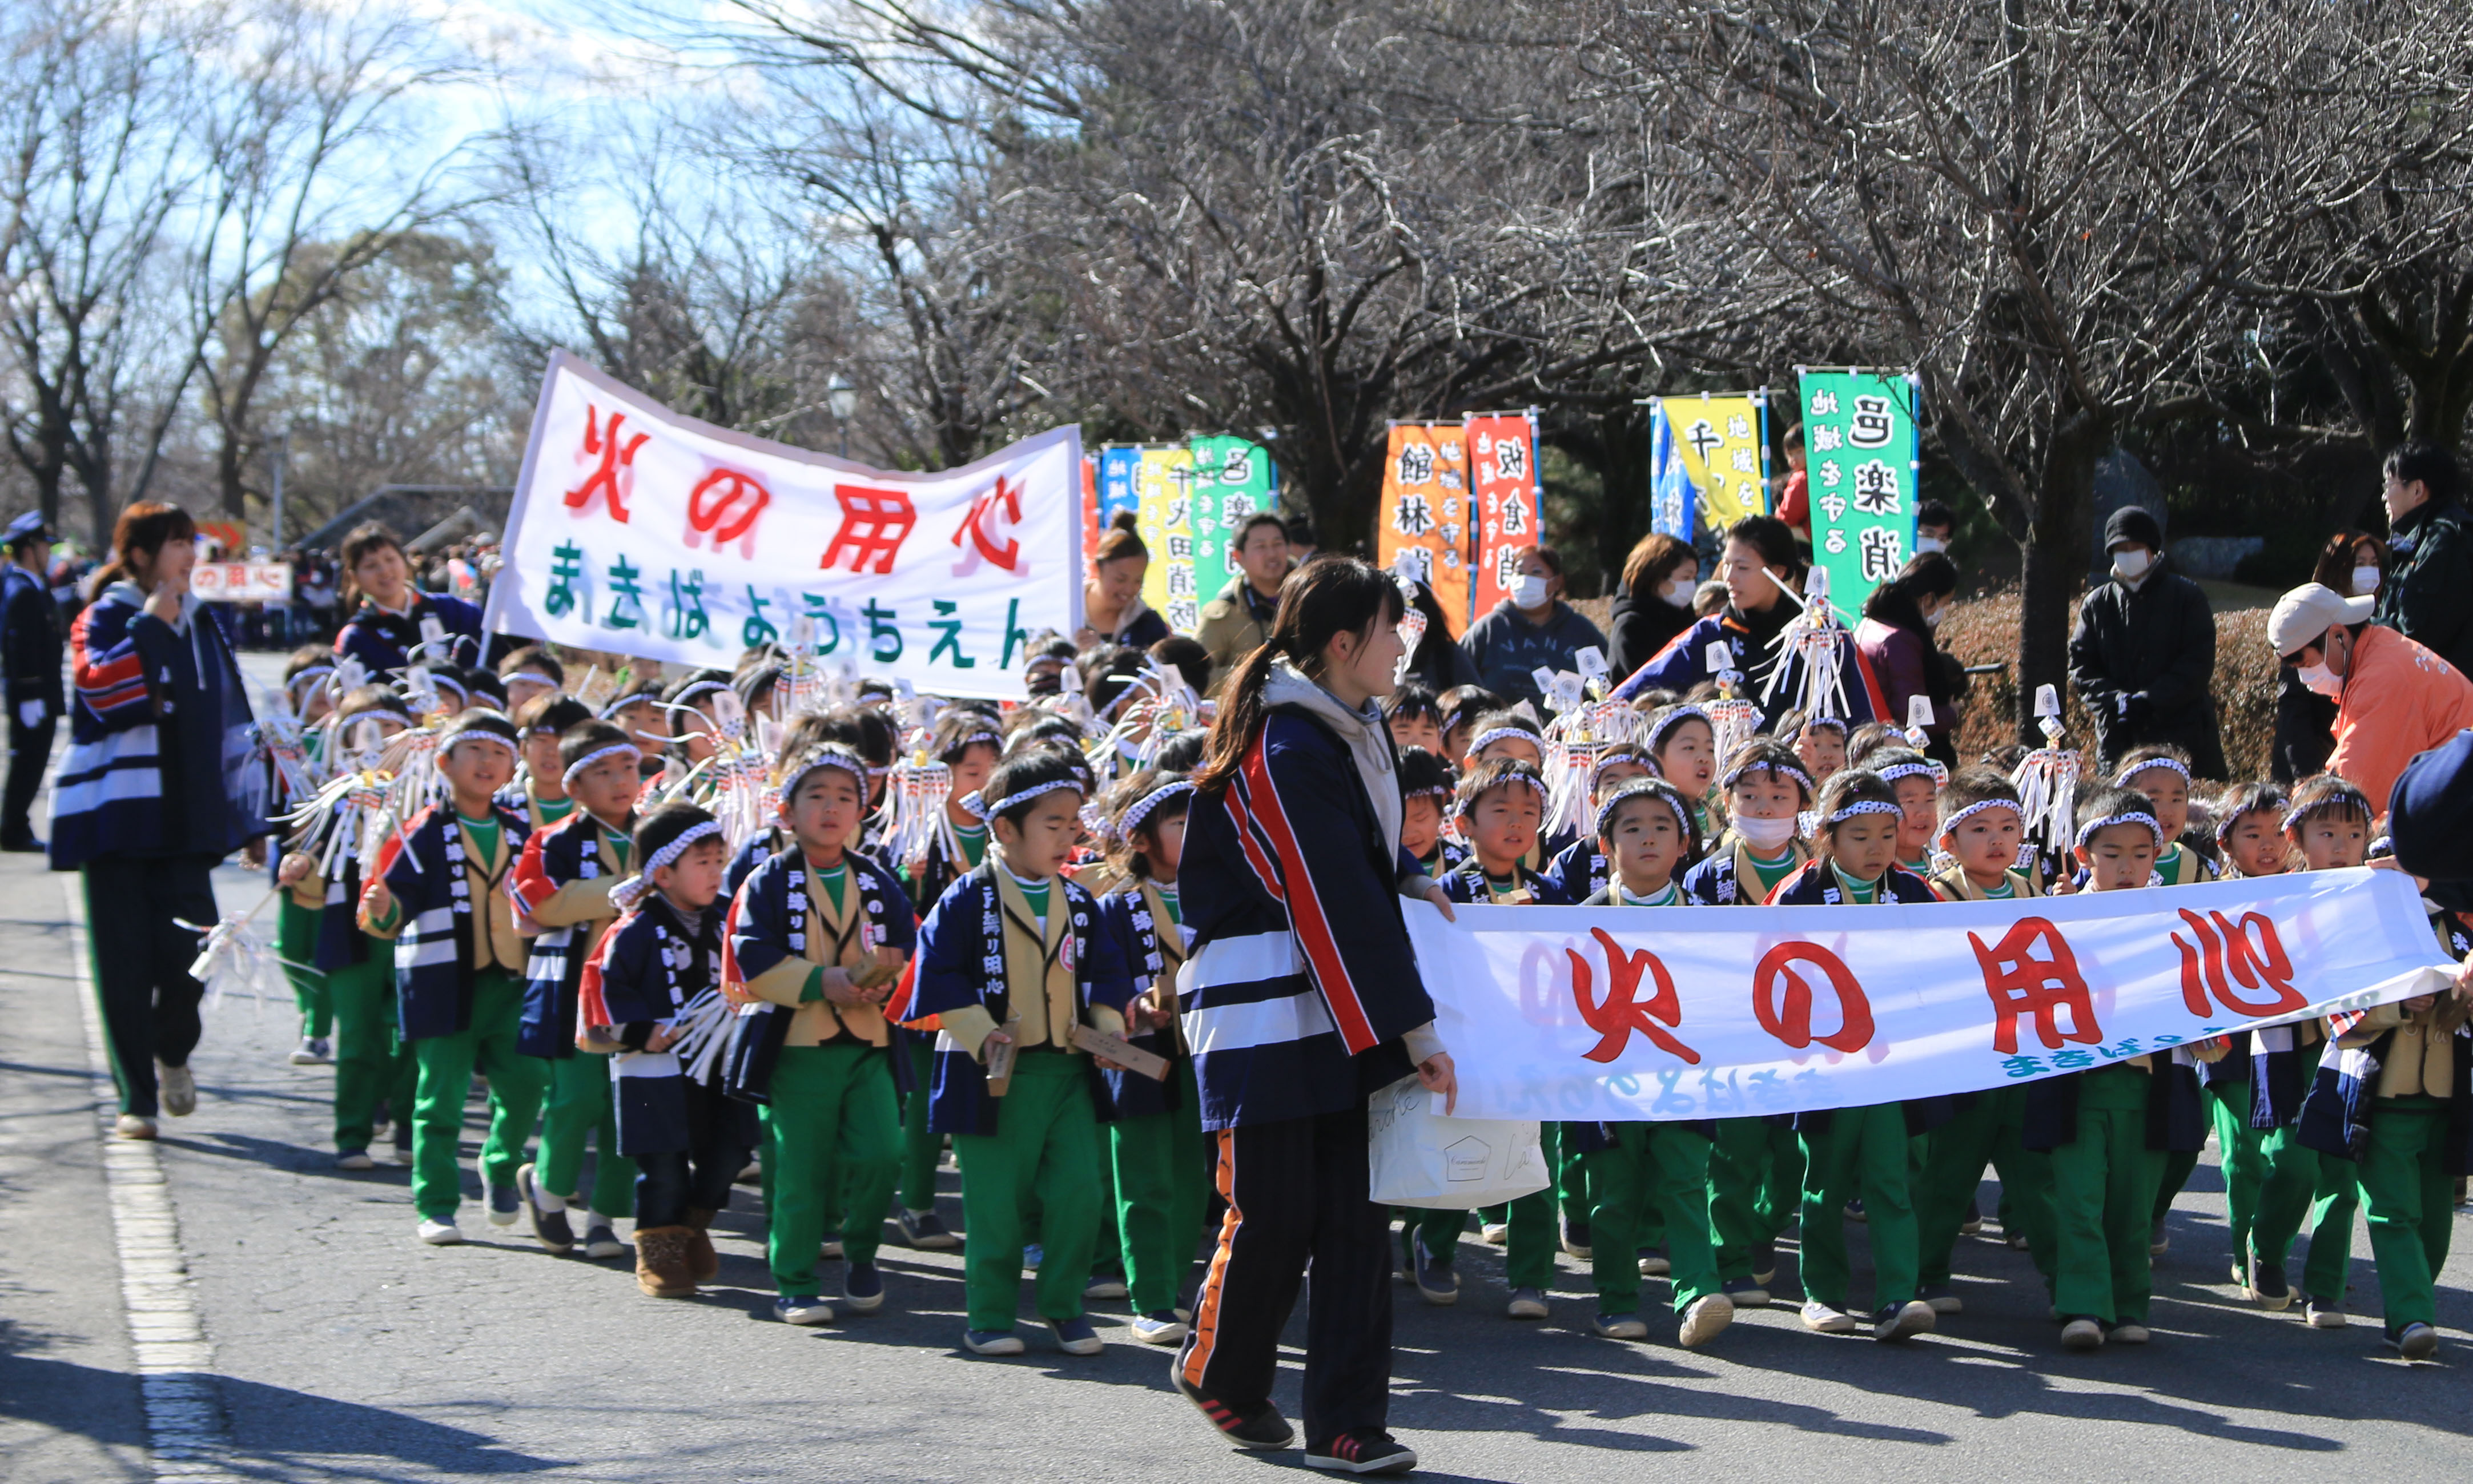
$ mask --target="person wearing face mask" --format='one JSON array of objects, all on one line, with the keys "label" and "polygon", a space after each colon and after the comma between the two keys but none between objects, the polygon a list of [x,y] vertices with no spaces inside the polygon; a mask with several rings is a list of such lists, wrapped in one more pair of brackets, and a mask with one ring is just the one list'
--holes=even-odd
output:
[{"label": "person wearing face mask", "polygon": [[1956,517],[1948,506],[1938,500],[1924,500],[1917,505],[1915,551],[1919,554],[1932,553],[1948,553],[1954,539]]},{"label": "person wearing face mask", "polygon": [[2218,718],[2211,689],[2215,654],[2215,628],[2211,605],[2197,584],[2173,569],[2165,554],[2161,528],[2150,512],[2131,505],[2116,511],[2105,525],[2104,540],[2113,560],[2109,578],[2083,596],[2070,643],[2070,679],[2096,723],[2103,771],[2114,772],[2125,752],[2145,744],[2177,745],[2189,754],[2197,777],[2218,779],[2226,777]]},{"label": "person wearing face mask", "polygon": [[[2270,778],[2288,787],[2323,770],[2334,744],[2335,702],[2308,689],[2291,667],[2280,671],[2276,714],[2269,754]],[[2389,560],[2386,544],[2360,530],[2346,529],[2334,534],[2323,546],[2313,572],[2313,580],[2338,593],[2357,597],[2374,597],[2382,588]]]},{"label": "person wearing face mask", "polygon": [[1541,667],[1552,671],[1575,671],[1578,651],[1592,646],[1603,651],[1607,640],[1594,624],[1562,601],[1563,576],[1561,557],[1552,547],[1531,545],[1515,552],[1516,571],[1508,597],[1470,627],[1460,643],[1477,671],[1477,682],[1515,704],[1525,700],[1543,710],[1543,697],[1531,672]]},{"label": "person wearing face mask", "polygon": [[2284,594],[2270,613],[2267,635],[2275,652],[2308,688],[2336,701],[2335,744],[2325,770],[2358,785],[2379,810],[2382,828],[2390,791],[2409,761],[2473,727],[2473,683],[2431,650],[2396,631],[2371,622],[2375,599],[2344,596],[2314,582]]},{"label": "person wearing face mask", "polygon": [[1697,556],[1688,544],[1670,534],[1652,533],[1643,538],[1628,554],[1610,611],[1608,658],[1614,675],[1627,676],[1695,621],[1692,604],[1701,571]]},{"label": "person wearing face mask", "polygon": [[2473,676],[2473,518],[2462,502],[2463,476],[2452,452],[2427,440],[2412,440],[2389,451],[2384,462],[2382,497],[2389,524],[2389,547],[2394,558],[2379,589],[2374,620],[2437,653],[2462,673]]},{"label": "person wearing face mask", "polygon": [[1901,724],[1910,716],[1912,697],[1926,697],[1932,707],[1933,719],[1926,727],[1928,754],[1955,769],[1957,759],[1949,736],[1957,717],[1956,703],[1967,684],[1962,663],[1937,646],[1933,633],[1954,603],[1957,570],[1949,557],[1935,550],[1911,557],[1894,579],[1876,589],[1865,602],[1862,618],[1856,631],[1856,641],[1885,694],[1888,721]]}]

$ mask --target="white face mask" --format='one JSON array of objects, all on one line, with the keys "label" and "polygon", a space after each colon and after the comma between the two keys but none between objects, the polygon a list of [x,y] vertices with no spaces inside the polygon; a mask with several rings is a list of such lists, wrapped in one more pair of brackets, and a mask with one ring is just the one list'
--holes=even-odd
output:
[{"label": "white face mask", "polygon": [[1549,578],[1534,574],[1523,574],[1512,583],[1509,589],[1511,599],[1515,606],[1524,610],[1531,610],[1544,607],[1549,601]]},{"label": "white face mask", "polygon": [[1732,827],[1753,850],[1766,854],[1780,850],[1793,840],[1798,821],[1790,816],[1778,819],[1738,817],[1731,821]]},{"label": "white face mask", "polygon": [[2135,582],[2146,574],[2153,561],[2153,555],[2143,548],[2134,547],[2114,554],[2113,571],[2123,581]]},{"label": "white face mask", "polygon": [[2342,678],[2322,663],[2299,668],[2296,675],[2306,688],[2327,699],[2340,699],[2342,686]]},{"label": "white face mask", "polygon": [[2376,592],[2380,585],[2382,571],[2375,565],[2356,566],[2353,572],[2353,596],[2365,596]]},{"label": "white face mask", "polygon": [[1697,584],[1690,580],[1676,579],[1664,586],[1663,594],[1668,601],[1678,606],[1688,606],[1696,590]]},{"label": "white face mask", "polygon": [[1914,549],[1917,554],[1936,552],[1941,552],[1947,549],[1944,541],[1936,538],[1919,536],[1915,541]]},{"label": "white face mask", "polygon": [[1937,629],[1941,624],[1949,610],[1945,607],[1930,612],[1924,615],[1927,626],[1933,629]]}]

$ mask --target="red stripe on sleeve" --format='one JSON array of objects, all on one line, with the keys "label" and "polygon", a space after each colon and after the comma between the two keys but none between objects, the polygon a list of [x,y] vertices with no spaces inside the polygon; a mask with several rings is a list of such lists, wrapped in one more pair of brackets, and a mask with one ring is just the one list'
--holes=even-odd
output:
[{"label": "red stripe on sleeve", "polygon": [[1291,928],[1305,951],[1318,986],[1351,1054],[1368,1051],[1376,1042],[1369,1019],[1348,973],[1332,928],[1320,903],[1292,827],[1269,774],[1264,744],[1259,739],[1246,754],[1243,769],[1259,797],[1260,820],[1277,856],[1281,875],[1287,885],[1286,901]]}]

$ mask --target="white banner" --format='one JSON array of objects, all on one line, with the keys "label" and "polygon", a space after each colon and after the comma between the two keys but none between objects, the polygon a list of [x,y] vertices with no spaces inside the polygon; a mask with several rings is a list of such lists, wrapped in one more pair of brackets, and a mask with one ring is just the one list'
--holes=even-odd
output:
[{"label": "white banner", "polygon": [[1823,907],[1459,907],[1453,923],[1424,902],[1406,903],[1420,972],[1438,1008],[1437,1030],[1458,1071],[1458,1113],[1478,1118],[1678,1120],[1860,1106],[1991,1088],[2186,1045],[2215,1033],[2369,1006],[2439,990],[2451,972],[2408,876],[2364,869],[2150,890],[2002,902]]},{"label": "white banner", "polygon": [[910,682],[922,691],[954,696],[1019,697],[1029,639],[1044,629],[1073,634],[1082,612],[1079,428],[1068,426],[1033,437],[968,467],[931,474],[891,473],[728,431],[672,412],[564,351],[553,354],[537,410],[486,617],[490,628],[584,648],[727,670],[746,648],[788,636],[801,617],[813,623],[813,651],[825,664]]},{"label": "white banner", "polygon": [[239,602],[289,602],[292,590],[292,567],[286,562],[200,562],[192,568],[191,586],[202,601]]}]

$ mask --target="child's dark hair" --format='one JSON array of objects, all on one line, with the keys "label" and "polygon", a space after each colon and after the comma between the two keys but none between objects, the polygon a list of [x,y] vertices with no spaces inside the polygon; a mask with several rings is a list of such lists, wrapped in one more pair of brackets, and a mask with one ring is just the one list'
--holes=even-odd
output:
[{"label": "child's dark hair", "polygon": [[[2153,802],[2145,793],[2125,788],[2108,787],[2095,790],[2079,800],[2074,843],[2082,850],[2089,842],[2093,834],[2108,821],[2119,823],[2130,816],[2145,816],[2150,823],[2155,815]],[[2157,849],[2162,845],[2160,826],[2155,827]]]},{"label": "child's dark hair", "polygon": [[1602,845],[1619,821],[1623,806],[1634,800],[1646,799],[1663,803],[1674,814],[1685,848],[1682,856],[1682,864],[1695,863],[1703,850],[1696,813],[1679,788],[1660,778],[1627,779],[1597,802],[1594,824],[1594,837]]},{"label": "child's dark hair", "polygon": [[1084,738],[1083,729],[1069,718],[1027,708],[1017,714],[1017,722],[1008,732],[1005,749],[1007,753],[1034,748],[1043,744],[1061,745],[1079,751]]},{"label": "child's dark hair", "polygon": [[1447,812],[1455,788],[1455,773],[1445,759],[1422,747],[1411,746],[1399,750],[1398,769],[1404,799],[1424,796],[1438,797],[1438,807]]},{"label": "child's dark hair", "polygon": [[1675,703],[1663,707],[1649,717],[1644,732],[1642,745],[1649,751],[1653,759],[1663,752],[1676,730],[1689,722],[1696,721],[1710,729],[1714,740],[1715,729],[1706,712],[1698,706],[1686,703]]},{"label": "child's dark hair", "polygon": [[1893,786],[1909,778],[1930,777],[1937,789],[1940,784],[1941,770],[1933,760],[1908,747],[1901,746],[1873,748],[1862,765],[1865,770],[1879,775]]},{"label": "child's dark hair", "polygon": [[463,710],[450,721],[441,734],[440,751],[442,755],[466,738],[476,734],[494,739],[503,744],[511,754],[520,757],[518,734],[513,723],[499,710],[475,706]]},{"label": "child's dark hair", "polygon": [[1502,786],[1524,786],[1534,789],[1542,813],[1549,793],[1538,769],[1525,760],[1501,757],[1478,762],[1458,783],[1451,812],[1455,818],[1471,812],[1486,793]]},{"label": "child's dark hair", "polygon": [[1630,700],[1631,707],[1644,719],[1652,717],[1660,711],[1680,702],[1681,695],[1673,690],[1662,687],[1651,687],[1636,693]]},{"label": "child's dark hair", "polygon": [[1826,855],[1839,826],[1863,814],[1901,815],[1893,787],[1875,773],[1851,767],[1834,774],[1821,788],[1816,809],[1820,819],[1814,839],[1816,852]]},{"label": "child's dark hair", "polygon": [[553,684],[564,686],[564,667],[542,645],[529,645],[511,652],[500,660],[496,672],[501,679],[509,678],[529,670],[548,679]]},{"label": "child's dark hair", "polygon": [[606,748],[620,746],[636,746],[636,740],[614,723],[590,718],[579,723],[560,733],[559,747],[562,769],[572,770],[584,758]]},{"label": "child's dark hair", "polygon": [[1773,737],[1757,736],[1742,744],[1726,761],[1717,778],[1720,789],[1730,790],[1748,774],[1764,771],[1797,785],[1800,795],[1797,811],[1812,806],[1813,786],[1810,774],[1789,748]]},{"label": "child's dark hair", "polygon": [[1188,730],[1171,738],[1161,746],[1156,755],[1156,766],[1161,771],[1188,775],[1202,764],[1209,740],[1208,730]]},{"label": "child's dark hair", "polygon": [[[632,860],[640,863],[648,863],[685,833],[699,826],[716,823],[713,816],[704,808],[683,800],[674,800],[657,806],[639,819],[633,833]],[[647,864],[642,873],[648,876],[652,868]]]},{"label": "child's dark hair", "polygon": [[518,707],[513,718],[518,730],[526,736],[544,733],[555,736],[579,724],[593,719],[588,708],[571,696],[554,691],[532,698]]},{"label": "child's dark hair", "polygon": [[2020,793],[2006,776],[1988,768],[1979,766],[1960,770],[1942,790],[1940,796],[1941,814],[1944,820],[1957,812],[1982,802],[2005,802],[2014,806],[2021,804]]},{"label": "child's dark hair", "polygon": [[2147,744],[2132,749],[2126,753],[2113,774],[2114,779],[2126,786],[2128,780],[2143,771],[2160,763],[2181,776],[2186,783],[2193,778],[2191,754],[2180,747],[2165,744]]},{"label": "child's dark hair", "polygon": [[2214,799],[2215,831],[2219,844],[2245,815],[2261,813],[2269,815],[2272,829],[2281,833],[2283,817],[2292,807],[2292,798],[2281,785],[2270,781],[2252,781],[2231,784]]},{"label": "child's dark hair", "polygon": [[1090,772],[1077,755],[1052,747],[1026,747],[1000,760],[979,792],[986,820],[1009,820],[1018,826],[1041,798],[1069,789],[1086,797],[1090,791]]},{"label": "child's dark hair", "polygon": [[1605,775],[1612,765],[1628,762],[1645,769],[1651,778],[1662,777],[1654,758],[1645,747],[1631,743],[1617,743],[1604,748],[1590,761],[1587,774],[1593,798],[1605,792],[1611,786],[1605,779]]},{"label": "child's dark hair", "polygon": [[803,713],[793,721],[782,742],[780,755],[789,757],[822,742],[839,743],[858,754],[875,769],[889,766],[895,744],[895,727],[880,711],[869,706],[843,704],[821,712]]},{"label": "child's dark hair", "polygon": [[1444,714],[1435,693],[1422,682],[1408,682],[1397,686],[1383,702],[1381,708],[1386,722],[1426,720],[1433,723],[1440,730],[1444,726]]},{"label": "child's dark hair", "polygon": [[996,725],[983,712],[972,707],[951,706],[940,713],[931,731],[929,750],[937,759],[948,765],[960,762],[972,746],[985,746],[993,755],[1000,755],[1003,750],[1003,740]]},{"label": "child's dark hair", "polygon": [[1164,823],[1184,816],[1190,809],[1191,788],[1188,778],[1150,769],[1132,775],[1109,791],[1104,805],[1112,825],[1109,853],[1110,863],[1136,879],[1151,879],[1155,871],[1142,843],[1146,836],[1155,841],[1157,829]]},{"label": "child's dark hair", "polygon": [[341,722],[366,715],[375,715],[396,720],[409,727],[412,720],[407,704],[393,688],[375,684],[364,684],[348,693],[337,706],[335,713]]},{"label": "child's dark hair", "polygon": [[1463,725],[1473,725],[1480,716],[1504,709],[1508,703],[1501,696],[1477,684],[1466,684],[1443,691],[1437,700],[1446,731]]},{"label": "child's dark hair", "polygon": [[1870,765],[1871,754],[1883,747],[1906,747],[1903,735],[1888,724],[1872,720],[1856,728],[1847,735],[1846,754],[1847,767],[1862,768]]},{"label": "child's dark hair", "polygon": [[297,649],[287,658],[283,672],[283,681],[287,688],[304,671],[323,666],[328,671],[332,670],[335,656],[329,647],[312,644]]},{"label": "child's dark hair", "polygon": [[2364,790],[2337,775],[2321,773],[2300,781],[2295,787],[2281,826],[2288,835],[2293,835],[2314,819],[2325,816],[2357,816],[2366,830],[2376,813]]}]

